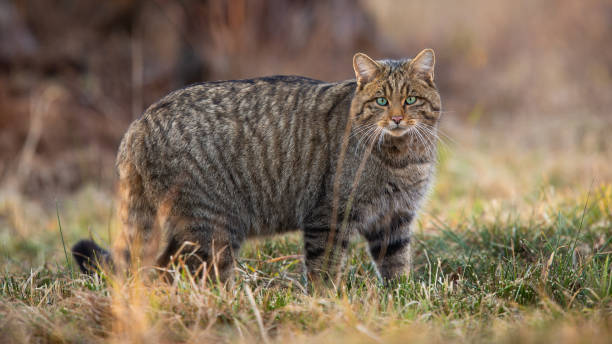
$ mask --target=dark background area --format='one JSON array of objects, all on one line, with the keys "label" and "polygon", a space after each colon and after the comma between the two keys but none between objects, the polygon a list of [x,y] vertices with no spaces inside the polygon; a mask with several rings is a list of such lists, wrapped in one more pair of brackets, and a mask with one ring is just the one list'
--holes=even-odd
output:
[{"label": "dark background area", "polygon": [[543,123],[577,117],[596,118],[603,124],[595,130],[612,132],[612,2],[603,0],[581,1],[487,1],[483,0],[414,2],[363,0],[314,1],[246,0],[222,1],[159,0],[151,1],[117,0],[0,0],[0,184],[34,198],[49,199],[74,191],[88,182],[111,187],[115,177],[114,156],[121,137],[127,127],[145,108],[170,91],[199,81],[256,77],[274,74],[295,74],[331,81],[353,78],[352,55],[360,50],[375,58],[411,57],[428,46],[437,52],[436,81],[441,91],[447,116],[444,126],[451,134],[455,127],[473,126],[479,130],[525,118],[529,131]]}]

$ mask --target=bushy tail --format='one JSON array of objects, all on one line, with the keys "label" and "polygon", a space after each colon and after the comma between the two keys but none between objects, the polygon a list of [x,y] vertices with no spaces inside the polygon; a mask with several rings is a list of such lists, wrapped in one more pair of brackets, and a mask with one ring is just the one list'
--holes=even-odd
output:
[{"label": "bushy tail", "polygon": [[92,240],[81,240],[73,246],[71,251],[73,256],[83,273],[92,274],[99,270],[100,267],[111,267],[112,269],[113,263],[110,252],[99,246]]}]

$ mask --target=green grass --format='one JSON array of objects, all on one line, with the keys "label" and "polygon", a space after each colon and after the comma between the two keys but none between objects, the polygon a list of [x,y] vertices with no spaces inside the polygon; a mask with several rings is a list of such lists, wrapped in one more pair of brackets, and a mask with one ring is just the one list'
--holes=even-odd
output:
[{"label": "green grass", "polygon": [[[143,273],[126,280],[110,276],[87,276],[71,271],[72,260],[67,263],[62,241],[68,246],[88,235],[107,246],[119,229],[112,192],[92,185],[62,199],[56,212],[55,204],[40,203],[0,189],[0,343],[25,342],[76,343],[104,342],[189,343],[248,343],[269,341],[275,343],[404,343],[408,342],[517,343],[608,343],[612,337],[612,182],[612,151],[594,153],[577,147],[521,148],[520,134],[510,132],[503,134],[516,139],[501,147],[499,136],[486,134],[473,137],[471,131],[461,136],[463,144],[441,152],[437,184],[415,227],[413,275],[385,286],[377,280],[363,241],[355,239],[344,276],[338,287],[306,294],[302,262],[302,243],[299,233],[246,243],[237,266],[235,285],[229,289],[208,285],[177,271],[173,283],[164,283]],[[561,135],[557,131],[542,136]]]},{"label": "green grass", "polygon": [[[251,342],[262,338],[255,313],[261,313],[264,335],[274,342],[283,342],[289,334],[299,342],[348,340],[362,342],[417,340],[476,342],[507,341],[547,341],[559,335],[558,331],[569,323],[575,339],[605,341],[612,333],[612,239],[610,227],[610,185],[590,192],[548,214],[548,220],[524,219],[512,214],[495,217],[491,222],[474,216],[454,228],[434,219],[430,228],[417,230],[414,242],[414,272],[409,278],[384,286],[376,279],[362,241],[353,242],[347,271],[340,286],[317,295],[305,295],[301,258],[301,238],[296,234],[249,243],[242,252],[235,286],[230,290],[205,285],[180,273],[172,285],[157,281],[141,282],[136,279],[122,281],[104,276],[71,276],[71,271],[64,261],[60,237],[55,242],[56,260],[16,272],[10,268],[21,264],[10,257],[11,253],[42,245],[32,239],[33,243],[9,243],[11,251],[2,253],[8,260],[0,284],[0,325],[3,341],[79,342],[152,340],[159,342]],[[254,292],[255,308],[249,301],[246,291],[247,286]]]}]

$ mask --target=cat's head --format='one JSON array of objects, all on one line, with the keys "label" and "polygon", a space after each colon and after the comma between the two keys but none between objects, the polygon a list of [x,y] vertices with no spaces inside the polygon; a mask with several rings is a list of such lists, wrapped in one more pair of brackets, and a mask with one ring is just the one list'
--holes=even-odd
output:
[{"label": "cat's head", "polygon": [[353,66],[356,74],[357,88],[352,103],[351,110],[355,125],[354,129],[365,128],[369,131],[375,130],[379,135],[397,137],[408,137],[411,132],[416,133],[435,129],[440,116],[440,97],[434,82],[434,72],[435,58],[433,50],[425,49],[412,59],[375,61],[362,53],[357,53],[353,59]]}]

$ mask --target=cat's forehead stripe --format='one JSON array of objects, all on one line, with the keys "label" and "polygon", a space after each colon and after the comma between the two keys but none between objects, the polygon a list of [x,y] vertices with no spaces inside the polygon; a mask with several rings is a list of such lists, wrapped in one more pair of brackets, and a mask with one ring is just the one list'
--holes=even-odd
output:
[{"label": "cat's forehead stripe", "polygon": [[408,75],[405,69],[405,64],[410,60],[380,60],[379,63],[383,66],[384,74],[382,88],[385,95],[389,96],[396,93],[407,94],[410,90],[410,84]]}]

